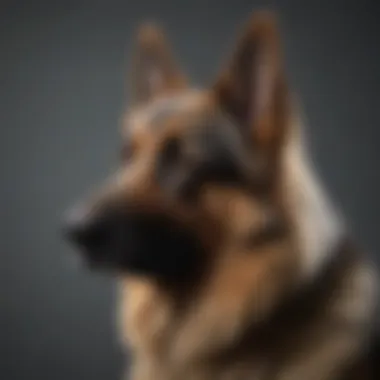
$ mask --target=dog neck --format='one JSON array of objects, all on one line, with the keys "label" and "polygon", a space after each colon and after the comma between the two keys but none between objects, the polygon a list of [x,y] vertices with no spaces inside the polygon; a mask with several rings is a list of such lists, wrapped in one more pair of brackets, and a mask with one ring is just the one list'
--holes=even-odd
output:
[{"label": "dog neck", "polygon": [[285,179],[285,190],[286,198],[293,213],[295,231],[302,259],[301,267],[303,279],[312,279],[333,255],[335,248],[343,238],[345,233],[344,225],[341,217],[329,198],[320,182],[310,159],[303,134],[304,130],[301,120],[297,118],[291,124],[291,130],[290,137],[284,151]]}]

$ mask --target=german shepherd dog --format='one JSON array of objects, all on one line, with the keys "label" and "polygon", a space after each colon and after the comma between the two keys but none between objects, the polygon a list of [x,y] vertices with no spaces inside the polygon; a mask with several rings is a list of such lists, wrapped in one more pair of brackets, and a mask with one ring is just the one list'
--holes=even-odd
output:
[{"label": "german shepherd dog", "polygon": [[372,264],[351,241],[344,222],[319,182],[307,153],[302,122],[286,79],[276,15],[258,10],[252,16],[243,31],[227,64],[209,88],[200,90],[189,87],[186,78],[178,68],[161,29],[153,24],[143,24],[137,34],[131,80],[133,97],[122,123],[122,156],[119,169],[112,179],[69,216],[66,231],[92,267],[112,272],[120,281],[120,329],[123,342],[133,358],[127,375],[134,380],[353,380],[377,378],[370,363],[370,343],[374,332],[377,295],[377,275]]}]

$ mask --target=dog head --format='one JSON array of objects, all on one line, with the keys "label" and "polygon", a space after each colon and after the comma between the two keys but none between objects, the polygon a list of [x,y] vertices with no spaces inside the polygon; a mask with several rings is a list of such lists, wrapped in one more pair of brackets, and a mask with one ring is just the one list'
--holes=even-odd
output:
[{"label": "dog head", "polygon": [[253,16],[243,32],[230,59],[210,88],[199,90],[190,88],[185,77],[178,68],[162,32],[157,26],[143,25],[138,33],[131,78],[132,96],[131,104],[123,120],[121,162],[117,172],[102,189],[82,206],[73,210],[66,223],[67,235],[81,248],[89,262],[103,268],[109,267],[126,274],[130,273],[167,280],[192,278],[226,255],[239,256],[243,261],[273,255],[280,258],[289,254],[289,222],[282,197],[282,152],[288,136],[288,93],[284,77],[279,40],[273,15],[258,13]]}]

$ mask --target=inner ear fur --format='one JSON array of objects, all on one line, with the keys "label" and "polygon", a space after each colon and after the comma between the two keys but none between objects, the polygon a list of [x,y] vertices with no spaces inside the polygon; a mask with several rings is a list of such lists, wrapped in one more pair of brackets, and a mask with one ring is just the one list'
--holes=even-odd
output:
[{"label": "inner ear fur", "polygon": [[232,56],[228,61],[226,65],[219,75],[213,87],[213,91],[222,108],[234,118],[242,131],[258,149],[275,154],[281,146],[285,138],[288,115],[288,92],[285,78],[280,39],[276,14],[270,12],[262,11],[253,13],[237,41]]},{"label": "inner ear fur", "polygon": [[170,48],[169,44],[162,28],[153,23],[144,23],[138,28],[132,63],[131,77],[132,89],[131,88],[133,105],[139,105],[150,101],[157,97],[169,92],[183,90],[186,86],[186,79],[182,72],[179,68]]}]

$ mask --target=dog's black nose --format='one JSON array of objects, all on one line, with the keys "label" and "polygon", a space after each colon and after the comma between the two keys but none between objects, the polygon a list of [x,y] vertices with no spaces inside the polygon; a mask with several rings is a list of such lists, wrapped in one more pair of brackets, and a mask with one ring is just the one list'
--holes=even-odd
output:
[{"label": "dog's black nose", "polygon": [[90,213],[80,207],[76,207],[69,212],[64,221],[63,232],[66,238],[81,249],[85,249],[87,251],[91,251],[95,248],[99,247],[106,240],[107,236],[106,220],[103,217],[90,215]]}]

